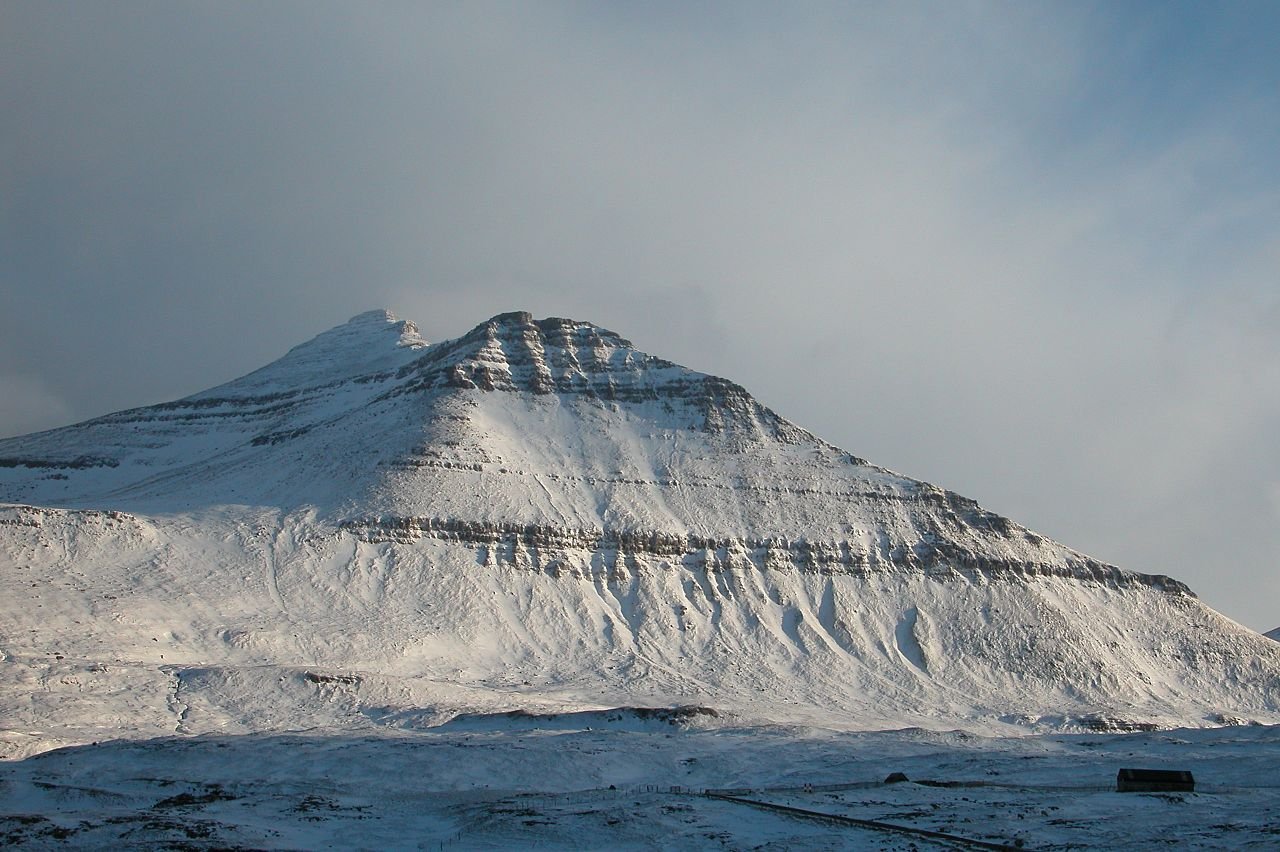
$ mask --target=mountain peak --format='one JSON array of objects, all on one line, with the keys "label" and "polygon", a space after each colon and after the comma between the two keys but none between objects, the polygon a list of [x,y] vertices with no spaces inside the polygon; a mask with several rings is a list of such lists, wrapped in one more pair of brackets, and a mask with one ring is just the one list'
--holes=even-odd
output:
[{"label": "mountain peak", "polygon": [[236,397],[269,395],[319,384],[326,384],[385,369],[402,361],[407,353],[425,348],[429,344],[420,336],[417,326],[409,320],[399,320],[391,310],[380,309],[359,313],[346,322],[292,348],[281,358],[241,378],[189,397],[196,400],[228,396]]},{"label": "mountain peak", "polygon": [[[1174,579],[1126,573],[1036,534],[957,495],[863,462],[780,418],[735,384],[643,353],[616,334],[586,322],[501,313],[456,338],[429,345],[390,311],[372,311],[319,335],[255,373],[202,394],[31,436],[0,440],[0,502],[26,504],[0,508],[0,558],[8,559],[7,636],[23,638],[29,665],[0,677],[0,707],[18,707],[13,690],[52,682],[48,660],[151,660],[155,690],[135,700],[139,681],[115,662],[72,684],[163,713],[155,730],[188,731],[226,695],[244,708],[321,707],[352,721],[418,717],[451,681],[468,706],[484,687],[500,702],[529,700],[537,691],[594,704],[605,694],[735,703],[887,723],[964,717],[1006,723],[1118,718],[1279,718],[1280,646],[1209,611]],[[332,718],[326,710],[298,710],[311,726]],[[209,730],[224,730],[229,716],[205,716]],[[402,689],[401,677],[422,678],[417,693]]]},{"label": "mountain peak", "polygon": [[370,323],[377,323],[394,322],[398,319],[395,313],[389,309],[381,308],[361,312],[350,318],[345,324],[350,325]]},{"label": "mountain peak", "polygon": [[394,312],[388,309],[376,309],[360,313],[352,317],[344,324],[337,328],[363,329],[375,332],[393,331],[403,336],[418,334],[418,328],[412,321],[400,320]]},{"label": "mountain peak", "polygon": [[543,528],[591,541],[619,535],[681,542],[694,550],[733,541],[764,555],[797,541],[830,543],[831,555],[802,557],[810,564],[862,572],[876,566],[1048,571],[1111,579],[1118,571],[1033,534],[961,497],[874,466],[813,436],[765,407],[739,385],[639,351],[626,338],[590,323],[517,311],[498,314],[457,338],[430,345],[389,310],[359,314],[243,378],[175,402],[121,412],[52,432],[0,441],[0,500],[101,508],[243,504],[316,509],[375,528],[403,523],[452,535],[456,523],[479,525],[481,536],[544,538]]},{"label": "mountain peak", "polygon": [[512,311],[497,314],[474,328],[466,337],[481,333],[488,335],[516,332],[549,338],[554,342],[559,342],[576,333],[581,334],[604,341],[610,341],[613,345],[626,348],[634,348],[632,343],[618,334],[593,323],[564,317],[549,317],[538,320],[528,311]]},{"label": "mountain peak", "polygon": [[640,351],[626,337],[591,323],[560,317],[535,320],[529,312],[516,311],[496,315],[459,338],[433,346],[406,371],[416,374],[410,382],[394,391],[398,394],[441,388],[528,393],[538,396],[584,397],[608,404],[659,405],[670,414],[677,410],[695,415],[691,427],[710,432],[731,432],[746,439],[795,443],[817,439],[759,403],[743,387],[724,378],[700,373]]},{"label": "mountain peak", "polygon": [[631,342],[594,324],[563,318],[534,319],[531,313],[518,311],[499,314],[478,325],[461,338],[441,345],[438,359],[431,359],[447,369],[446,383],[449,387],[488,390],[525,391],[541,395],[555,392],[596,394],[608,399],[638,391],[636,385],[649,383],[648,397],[657,394],[652,384],[664,380],[653,371],[673,371],[693,375],[691,371],[635,350]]},{"label": "mountain peak", "polygon": [[[537,319],[524,310],[497,314],[458,338],[428,345],[413,324],[384,309],[361,313],[295,347],[274,362],[233,381],[172,402],[112,414],[49,433],[0,441],[0,499],[94,504],[109,493],[112,506],[140,494],[149,499],[180,494],[196,502],[247,501],[284,505],[346,503],[371,489],[382,494],[386,471],[421,467],[428,460],[447,455],[469,470],[515,453],[535,438],[547,455],[538,468],[571,445],[586,451],[585,432],[627,434],[642,447],[689,432],[718,436],[733,447],[820,444],[817,439],[765,408],[739,385],[639,351],[626,338],[591,323],[560,317]],[[529,423],[507,432],[532,411],[542,420],[558,410],[557,423]],[[415,479],[395,494],[398,506],[403,495],[420,493],[423,483]],[[583,458],[577,461],[593,469],[611,464],[607,459]],[[625,449],[610,444],[605,454],[613,458]]]}]

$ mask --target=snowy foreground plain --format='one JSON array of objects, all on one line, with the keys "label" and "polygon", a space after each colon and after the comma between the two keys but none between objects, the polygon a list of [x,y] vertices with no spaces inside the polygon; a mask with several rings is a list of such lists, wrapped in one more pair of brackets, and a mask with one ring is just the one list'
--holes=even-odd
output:
[{"label": "snowy foreground plain", "polygon": [[[314,339],[253,374],[188,398],[0,442],[0,847],[33,848],[787,849],[1086,848],[1280,849],[1280,769],[1280,645],[1210,610],[1176,579],[1129,573],[1045,538],[950,491],[876,467],[782,419],[736,385],[642,353],[612,332],[569,320],[501,314],[458,339],[429,344],[387,312],[370,312]],[[1119,768],[1189,769],[1197,792],[1147,795],[1113,792]]]},{"label": "snowy foreground plain", "polygon": [[[995,738],[918,729],[843,734],[813,728],[690,726],[618,712],[531,728],[508,718],[416,732],[357,737],[324,732],[123,741],[63,749],[0,765],[0,844],[22,848],[78,847],[469,849],[958,849],[991,847],[792,815],[703,794],[706,789],[736,788],[734,797],[944,833],[956,838],[1026,849],[1280,849],[1280,726],[1257,726],[1099,735],[1058,735]],[[1196,793],[1114,793],[1116,770],[1129,766],[1187,768],[1196,775]],[[907,783],[881,783],[893,771],[908,775]]]}]

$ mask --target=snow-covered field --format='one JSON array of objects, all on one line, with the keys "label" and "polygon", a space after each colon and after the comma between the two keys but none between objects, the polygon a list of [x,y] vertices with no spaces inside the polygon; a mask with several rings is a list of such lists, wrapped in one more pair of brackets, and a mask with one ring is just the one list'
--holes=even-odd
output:
[{"label": "snow-covered field", "polygon": [[[467,849],[925,849],[972,848],[955,842],[775,812],[703,794],[729,788],[735,797],[1029,849],[1276,849],[1280,844],[1280,727],[1260,726],[1105,735],[1063,735],[998,738],[916,729],[871,733],[840,733],[809,728],[720,726],[720,720],[696,721],[693,727],[618,713],[535,726],[508,718],[429,730],[354,737],[337,732],[180,738],[74,747],[0,765],[0,844],[21,848],[77,847]],[[1115,778],[1119,768],[1173,768],[1193,772],[1195,793],[1116,793]],[[882,784],[894,771],[906,774],[909,783]]]}]

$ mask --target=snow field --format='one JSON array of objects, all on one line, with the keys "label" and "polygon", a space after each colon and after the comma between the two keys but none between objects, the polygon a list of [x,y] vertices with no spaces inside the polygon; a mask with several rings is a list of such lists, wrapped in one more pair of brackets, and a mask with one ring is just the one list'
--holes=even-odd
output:
[{"label": "snow field", "polygon": [[[1162,848],[1179,849],[1273,849],[1280,829],[1280,791],[1271,771],[1280,753],[1280,728],[1250,727],[1118,735],[1066,735],[989,738],[961,732],[898,731],[848,733],[789,727],[637,728],[593,718],[592,728],[549,730],[496,719],[489,731],[438,731],[351,736],[329,730],[287,735],[217,735],[72,748],[0,765],[0,839],[15,848],[45,848],[59,841],[102,848],[190,844],[268,848],[502,849],[872,848],[897,850],[951,848],[910,837],[787,817],[700,795],[705,788],[728,789],[752,799],[1034,849]],[[1115,773],[1127,766],[1191,768],[1198,790],[1189,794],[1115,794]],[[891,772],[904,772],[912,782],[880,784]]]}]

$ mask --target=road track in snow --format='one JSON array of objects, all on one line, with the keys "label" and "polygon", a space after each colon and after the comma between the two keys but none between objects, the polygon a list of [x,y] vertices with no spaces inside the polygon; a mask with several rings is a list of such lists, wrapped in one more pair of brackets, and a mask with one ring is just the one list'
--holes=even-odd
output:
[{"label": "road track in snow", "polygon": [[969,838],[937,831],[856,818],[718,793],[706,792],[707,797],[786,814],[793,817],[827,822],[885,833],[901,834],[934,841],[945,845],[967,849],[996,850],[1000,852],[1029,852],[1027,848]]}]

